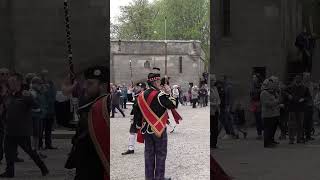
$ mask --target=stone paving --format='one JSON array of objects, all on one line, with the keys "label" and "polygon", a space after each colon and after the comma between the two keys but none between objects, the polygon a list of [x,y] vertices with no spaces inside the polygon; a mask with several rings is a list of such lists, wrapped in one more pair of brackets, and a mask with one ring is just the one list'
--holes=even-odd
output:
[{"label": "stone paving", "polygon": [[[237,140],[220,140],[218,144],[219,149],[211,151],[212,153],[217,160],[228,173],[237,180],[320,180],[320,175],[319,171],[320,163],[320,136],[315,136],[316,140],[308,143],[304,145],[300,144],[289,145],[287,140],[280,141],[281,144],[276,149],[267,149],[263,148],[263,141],[255,140],[256,134],[255,129],[250,129],[247,141],[243,139]],[[317,127],[316,132],[320,131]]]},{"label": "stone paving", "polygon": [[[64,165],[66,161],[67,155],[70,151],[71,147],[71,140],[67,139],[54,139],[53,141],[54,145],[58,147],[58,150],[49,150],[43,151],[43,154],[47,154],[48,158],[44,160],[48,167],[50,171],[49,176],[45,177],[41,177],[41,172],[31,159],[22,151],[24,150],[19,149],[19,157],[21,157],[26,161],[22,163],[16,163],[15,170],[15,180],[73,180],[74,171],[70,171],[64,168]],[[5,169],[5,162],[4,159],[0,167],[1,174]]]},{"label": "stone paving", "polygon": [[[206,180],[210,179],[210,162],[209,155],[210,151],[209,146],[210,142],[209,137],[210,137],[209,132],[210,124],[209,119],[209,108],[201,108],[193,109],[189,106],[179,107],[178,112],[183,116],[184,120],[177,127],[175,132],[171,134],[168,134],[168,154],[166,164],[166,177],[170,177],[174,180]],[[144,180],[144,144],[136,144],[135,154],[133,155],[122,156],[121,153],[127,149],[130,122],[129,121],[129,117],[125,118],[119,117],[122,116],[118,113],[114,119],[111,119],[111,180]],[[124,113],[129,114],[131,109],[127,109]]]}]

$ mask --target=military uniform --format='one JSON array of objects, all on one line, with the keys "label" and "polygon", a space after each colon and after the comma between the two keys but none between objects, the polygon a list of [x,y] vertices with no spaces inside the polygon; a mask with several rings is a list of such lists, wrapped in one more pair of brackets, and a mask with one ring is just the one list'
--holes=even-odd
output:
[{"label": "military uniform", "polygon": [[[129,137],[128,150],[121,155],[124,155],[133,154],[134,152],[135,147],[136,135],[138,131],[138,130],[135,123],[132,120],[132,124],[131,122],[129,132],[130,133]],[[134,104],[133,104],[131,113],[129,114],[133,115],[137,113],[134,112],[136,111],[138,107],[137,100],[138,96],[146,89],[146,84],[141,82],[136,85],[142,88],[140,91],[141,92],[136,92]]]},{"label": "military uniform", "polygon": [[[76,175],[75,180],[87,180],[91,179],[98,180],[108,180],[110,175],[109,167],[110,131],[109,125],[110,99],[110,94],[103,94],[96,97],[92,97],[88,99],[82,98],[83,99],[78,110],[79,118],[79,124],[75,135],[72,140],[73,147],[68,159],[65,167],[68,169],[76,168]],[[86,79],[97,79],[106,83],[106,73],[102,67],[95,67],[93,68],[89,68],[85,74]]]},{"label": "military uniform", "polygon": [[168,120],[168,116],[167,109],[172,109],[176,108],[176,102],[174,98],[167,94],[161,91],[157,88],[151,85],[152,82],[160,80],[160,74],[156,73],[150,73],[148,76],[148,80],[150,88],[141,93],[138,98],[138,106],[135,112],[134,117],[134,123],[140,130],[143,135],[144,139],[145,147],[145,176],[146,180],[165,180],[165,164],[167,153],[167,141],[168,143],[166,128],[166,124]]}]

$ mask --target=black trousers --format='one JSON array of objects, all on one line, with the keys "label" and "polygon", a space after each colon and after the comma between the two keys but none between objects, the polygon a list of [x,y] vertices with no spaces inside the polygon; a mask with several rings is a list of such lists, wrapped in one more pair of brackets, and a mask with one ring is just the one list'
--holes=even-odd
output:
[{"label": "black trousers", "polygon": [[217,146],[217,143],[219,131],[218,126],[219,118],[219,114],[217,111],[215,114],[210,116],[210,133],[211,131],[210,136],[211,143],[210,141],[210,147],[212,148]]},{"label": "black trousers", "polygon": [[197,104],[198,99],[192,99],[192,103],[194,109],[195,108],[197,107],[196,103]]},{"label": "black trousers", "polygon": [[76,168],[76,175],[74,179],[75,180],[104,180],[104,172],[105,172],[102,164],[96,152],[93,152],[89,154],[83,154],[83,156],[86,156],[84,160],[83,159],[77,160],[79,161]]},{"label": "black trousers", "polygon": [[114,117],[115,111],[115,109],[118,109],[120,113],[124,116],[125,116],[124,112],[121,110],[123,109],[121,109],[119,104],[115,105],[112,105],[112,117]]},{"label": "black trousers", "polygon": [[7,165],[6,171],[10,174],[14,175],[14,167],[17,149],[18,147],[18,145],[27,153],[40,169],[42,171],[47,169],[46,165],[44,163],[40,158],[36,151],[32,149],[31,144],[31,137],[29,136],[11,136],[7,135],[5,139],[5,153]]},{"label": "black trousers", "polygon": [[178,108],[179,102],[179,98],[175,98],[176,100],[176,108]]},{"label": "black trousers", "polygon": [[280,123],[281,135],[284,136],[288,133],[288,125],[289,113],[287,111],[283,111],[282,113],[281,111],[280,119]]},{"label": "black trousers", "polygon": [[273,117],[269,118],[264,118],[264,146],[267,146],[272,144],[274,140],[274,136],[276,131],[279,120],[279,117]]},{"label": "black trousers", "polygon": [[308,56],[304,51],[302,57],[303,61],[303,65],[306,72],[311,72],[312,70],[312,56]]},{"label": "black trousers", "polygon": [[167,134],[166,130],[165,130],[160,138],[156,137],[154,134],[150,134],[146,133],[144,136],[145,140],[145,179],[148,180],[163,180],[165,176],[165,165],[167,154],[167,142],[168,144]]},{"label": "black trousers", "polygon": [[126,105],[127,101],[127,100],[128,99],[124,98],[122,103],[122,107],[123,109],[127,109]]},{"label": "black trousers", "polygon": [[307,139],[311,138],[311,135],[313,127],[313,107],[311,106],[312,107],[307,107],[304,114],[304,124],[305,136]]},{"label": "black trousers", "polygon": [[51,147],[52,145],[52,130],[54,122],[54,117],[49,117],[47,118],[43,121],[43,123],[42,130],[39,137],[39,146],[42,147],[43,145],[43,135],[45,135],[45,146],[47,147]]}]

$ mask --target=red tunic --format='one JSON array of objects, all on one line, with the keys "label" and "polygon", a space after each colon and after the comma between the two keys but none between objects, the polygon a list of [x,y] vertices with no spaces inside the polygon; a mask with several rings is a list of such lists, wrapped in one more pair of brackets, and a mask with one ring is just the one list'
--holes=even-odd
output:
[{"label": "red tunic", "polygon": [[211,162],[211,180],[231,180],[232,178],[225,173],[225,172],[213,157],[211,156],[210,160]]},{"label": "red tunic", "polygon": [[110,122],[107,102],[108,96],[104,96],[96,101],[94,105],[92,107],[89,113],[88,121],[89,129],[90,136],[101,161],[103,164],[105,171],[105,176],[104,180],[109,180],[110,178]]}]

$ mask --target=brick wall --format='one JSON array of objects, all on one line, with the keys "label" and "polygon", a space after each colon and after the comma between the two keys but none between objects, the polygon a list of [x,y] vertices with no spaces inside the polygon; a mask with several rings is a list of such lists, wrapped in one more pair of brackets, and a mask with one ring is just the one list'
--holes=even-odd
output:
[{"label": "brick wall", "polygon": [[[149,60],[150,64],[150,67],[159,67],[163,76],[165,73],[165,46],[164,41],[121,41],[120,50],[118,41],[112,41],[111,46],[111,80],[116,83],[130,83],[131,79],[130,60],[131,60],[133,80],[134,82],[142,80],[146,78],[151,69],[144,68],[144,63]],[[172,78],[170,83],[172,84],[179,83],[187,88],[189,82],[199,83],[199,75],[202,75],[204,65],[199,56],[201,51],[199,42],[187,41],[168,41],[168,45],[167,50],[168,50],[167,63],[168,76]],[[180,73],[179,68],[180,67],[179,60],[182,56],[182,73]]]}]

